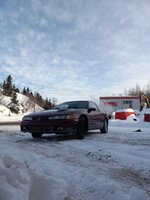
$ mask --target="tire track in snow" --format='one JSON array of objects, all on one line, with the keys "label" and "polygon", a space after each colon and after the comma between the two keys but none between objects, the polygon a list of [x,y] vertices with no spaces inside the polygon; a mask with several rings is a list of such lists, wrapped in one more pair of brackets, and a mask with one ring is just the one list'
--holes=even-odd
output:
[{"label": "tire track in snow", "polygon": [[[33,151],[38,155],[42,156],[46,158],[51,158],[67,165],[68,166],[78,167],[88,171],[92,170],[93,175],[104,175],[108,178],[112,178],[114,180],[118,181],[123,184],[127,187],[135,185],[137,187],[143,188],[150,196],[149,190],[147,187],[149,184],[149,180],[146,180],[145,177],[138,177],[134,170],[135,169],[129,169],[129,167],[119,162],[117,157],[113,159],[112,153],[105,148],[104,151],[99,151],[104,148],[105,144],[111,147],[119,144],[126,145],[131,145],[131,146],[139,144],[141,140],[142,141],[141,145],[145,146],[145,140],[138,139],[139,142],[135,141],[135,144],[133,138],[127,141],[126,137],[120,138],[115,140],[112,135],[107,137],[106,135],[102,136],[100,143],[97,141],[100,135],[95,134],[85,137],[85,141],[78,141],[74,142],[74,140],[56,139],[52,140],[47,137],[40,140],[34,140],[30,138],[24,139],[22,138],[20,139],[17,134],[16,140],[14,137],[16,143],[18,143],[19,147],[25,150],[26,146],[24,145],[31,144],[28,147],[28,151]],[[85,185],[80,184],[79,191],[79,196],[85,196],[83,199],[90,198],[94,199],[89,192]],[[141,174],[140,170],[137,172]],[[87,197],[86,197],[85,193],[87,193]],[[91,150],[89,150],[91,146]]]}]

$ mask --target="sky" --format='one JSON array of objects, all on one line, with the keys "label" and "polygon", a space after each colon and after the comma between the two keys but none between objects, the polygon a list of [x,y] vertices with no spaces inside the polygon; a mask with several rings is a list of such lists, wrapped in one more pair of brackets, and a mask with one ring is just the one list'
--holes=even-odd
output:
[{"label": "sky", "polygon": [[60,102],[71,100],[84,99],[97,100],[101,96],[120,95],[126,90],[137,85],[144,87],[149,83],[150,79],[150,0],[144,0],[77,0],[0,0],[0,82],[3,82],[9,74],[11,74],[15,85],[21,89],[25,86],[30,88],[33,92],[38,92],[44,97],[50,98],[55,97]]}]

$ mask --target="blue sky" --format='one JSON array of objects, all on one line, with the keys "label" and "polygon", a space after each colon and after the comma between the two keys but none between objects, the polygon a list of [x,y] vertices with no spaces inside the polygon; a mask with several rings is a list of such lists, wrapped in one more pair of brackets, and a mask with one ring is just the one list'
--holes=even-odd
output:
[{"label": "blue sky", "polygon": [[150,0],[68,0],[0,0],[0,83],[10,74],[12,75],[15,85],[21,89],[25,86],[30,87],[33,91],[37,91],[45,97],[56,97],[59,102],[78,99],[92,99],[97,100],[99,96],[116,95],[123,93],[125,89],[133,87],[137,84],[143,87],[149,83],[150,79]]}]

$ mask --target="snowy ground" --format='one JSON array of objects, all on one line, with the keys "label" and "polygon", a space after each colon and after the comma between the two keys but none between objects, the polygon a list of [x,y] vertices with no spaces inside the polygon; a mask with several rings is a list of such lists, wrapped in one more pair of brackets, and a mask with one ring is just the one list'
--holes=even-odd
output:
[{"label": "snowy ground", "polygon": [[[87,135],[84,140],[78,140],[72,135],[65,136],[59,135],[46,135],[41,139],[33,139],[29,134],[21,133],[18,126],[0,126],[0,200],[87,200],[150,200],[150,123],[141,122],[126,120],[127,121],[110,120],[109,134],[99,134],[99,131],[95,131]],[[143,132],[134,132],[139,129]]]}]

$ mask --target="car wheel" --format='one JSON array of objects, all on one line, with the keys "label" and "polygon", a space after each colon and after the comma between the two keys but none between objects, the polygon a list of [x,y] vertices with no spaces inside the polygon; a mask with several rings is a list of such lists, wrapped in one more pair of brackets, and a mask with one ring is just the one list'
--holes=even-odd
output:
[{"label": "car wheel", "polygon": [[42,137],[42,133],[31,133],[33,138],[41,138]]},{"label": "car wheel", "polygon": [[77,139],[84,139],[84,136],[86,132],[86,120],[84,116],[81,116],[78,121],[77,131],[76,135]]},{"label": "car wheel", "polygon": [[102,132],[100,133],[107,133],[108,131],[108,123],[106,119],[104,122],[103,128],[99,130]]}]

